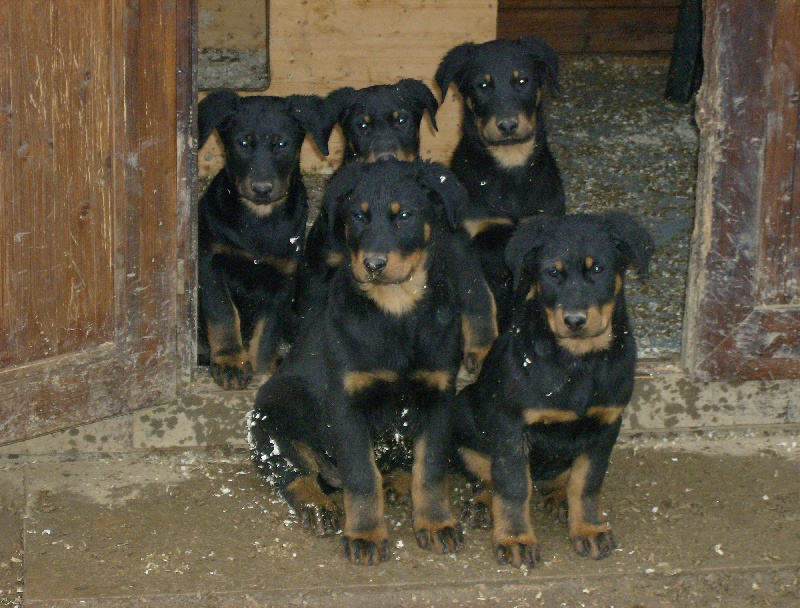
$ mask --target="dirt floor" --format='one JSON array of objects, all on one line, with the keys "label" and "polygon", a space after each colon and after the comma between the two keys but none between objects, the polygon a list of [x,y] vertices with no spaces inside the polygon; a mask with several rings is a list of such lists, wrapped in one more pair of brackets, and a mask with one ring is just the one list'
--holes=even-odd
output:
[{"label": "dirt floor", "polygon": [[[166,452],[109,456],[8,459],[0,460],[0,496],[3,506],[0,533],[0,606],[20,605],[24,581],[24,606],[342,606],[438,606],[451,605],[656,607],[665,606],[799,606],[800,602],[800,455],[797,435],[768,433],[755,436],[709,434],[671,438],[625,438],[615,450],[605,491],[605,506],[619,546],[606,560],[594,561],[571,552],[564,524],[536,509],[533,518],[542,547],[542,562],[530,571],[498,565],[491,556],[489,531],[467,529],[464,548],[455,555],[434,555],[416,547],[407,506],[390,506],[387,513],[393,546],[391,560],[376,567],[350,565],[339,555],[339,537],[318,537],[302,528],[267,484],[255,475],[245,452]],[[453,507],[459,510],[470,490],[462,478],[453,479]]]}]

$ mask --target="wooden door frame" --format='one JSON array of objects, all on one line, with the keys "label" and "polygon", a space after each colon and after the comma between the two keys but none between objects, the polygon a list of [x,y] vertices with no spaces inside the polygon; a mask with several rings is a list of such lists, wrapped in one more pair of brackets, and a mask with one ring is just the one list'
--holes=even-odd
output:
[{"label": "wooden door frame", "polygon": [[696,214],[688,281],[683,340],[683,365],[695,379],[732,381],[800,378],[800,291],[798,287],[798,226],[800,210],[800,155],[798,151],[798,88],[800,84],[800,9],[794,0],[707,0],[704,4],[706,20],[704,39],[704,80],[697,100],[697,121],[701,131]]},{"label": "wooden door frame", "polygon": [[182,4],[179,19],[178,63],[181,77],[178,83],[179,98],[178,111],[178,174],[177,187],[178,195],[177,244],[177,312],[178,388],[181,393],[190,392],[197,364],[197,248],[198,138],[197,115],[198,95],[197,76],[198,54],[197,41],[198,37],[197,22],[198,17],[197,0],[185,0]]}]

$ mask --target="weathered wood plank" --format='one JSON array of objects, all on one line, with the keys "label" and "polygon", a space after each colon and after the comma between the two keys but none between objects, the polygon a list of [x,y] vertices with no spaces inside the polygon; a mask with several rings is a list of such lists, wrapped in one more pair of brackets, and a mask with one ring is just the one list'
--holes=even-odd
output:
[{"label": "weathered wood plank", "polygon": [[58,287],[46,297],[57,311],[56,330],[59,354],[98,345],[113,339],[113,299],[108,297],[113,287],[111,250],[113,225],[111,193],[107,186],[111,183],[112,143],[112,114],[110,104],[110,48],[107,34],[111,17],[108,3],[95,3],[90,8],[74,0],[53,5],[53,73],[49,96],[53,119],[52,152],[57,191],[51,203],[53,218],[42,228],[46,234],[60,235],[57,247],[50,247],[56,256],[52,270]]},{"label": "weathered wood plank", "polygon": [[676,8],[680,6],[682,0],[499,0],[499,11],[510,9],[530,9],[589,8],[612,9],[661,8]]},{"label": "weathered wood plank", "polygon": [[52,198],[53,175],[48,143],[51,127],[46,89],[49,83],[49,68],[52,51],[48,1],[28,1],[12,7],[9,26],[11,47],[15,54],[8,66],[11,82],[11,148],[4,156],[11,164],[11,197],[3,199],[9,218],[9,231],[3,235],[14,243],[9,262],[3,265],[9,278],[4,283],[7,295],[3,313],[9,349],[3,358],[9,361],[29,361],[51,354],[56,341],[52,331],[55,324],[52,307],[42,306],[42,294],[53,295],[48,269],[52,254],[43,247],[53,238],[48,234],[42,234],[44,207]]},{"label": "weathered wood plank", "polygon": [[498,14],[498,36],[510,38],[532,34],[542,36],[558,53],[667,53],[671,51],[677,22],[678,8],[669,6],[652,9],[628,8],[610,9],[606,7],[594,8],[571,2],[568,6],[553,8],[530,8],[501,10]]},{"label": "weathered wood plank", "polygon": [[590,23],[590,11],[582,7],[530,10],[499,10],[498,15],[498,37],[505,38],[514,38],[534,34],[543,38],[559,53],[580,53],[585,52],[588,35],[587,29]]},{"label": "weathered wood plank", "polygon": [[12,168],[14,153],[14,100],[12,95],[14,78],[12,72],[12,37],[16,23],[11,3],[0,2],[0,150],[4,156],[5,162],[0,163],[0,201],[3,201],[3,211],[0,215],[0,326],[4,331],[0,332],[0,368],[8,366],[16,357],[16,340],[14,339],[16,316],[13,305],[16,295],[16,284],[11,261],[15,255],[17,225],[14,218],[15,210],[4,201],[15,200],[14,175]]},{"label": "weathered wood plank", "polygon": [[197,218],[197,153],[197,39],[196,4],[195,0],[178,4],[176,17],[177,31],[177,63],[179,67],[177,77],[177,212],[176,224],[177,248],[177,273],[176,280],[177,302],[177,334],[180,338],[177,343],[179,359],[178,368],[180,383],[185,387],[190,381],[197,362],[196,345],[197,310],[196,299]]},{"label": "weathered wood plank", "polygon": [[[798,193],[791,182],[798,140],[796,95],[785,95],[787,81],[781,75],[775,88],[771,84],[776,75],[788,70],[788,81],[797,87],[797,63],[786,64],[798,52],[797,21],[785,23],[798,13],[790,0],[768,2],[712,0],[705,3],[704,81],[698,97],[697,121],[701,131],[701,142],[696,221],[693,237],[684,331],[684,364],[697,377],[704,380],[731,380],[797,378],[800,374],[800,304],[797,300],[796,275],[785,277],[785,270],[797,264],[797,199],[790,198]],[[775,265],[775,258],[785,254],[789,265]],[[777,307],[774,302],[791,302]],[[748,23],[746,31],[738,25]]]},{"label": "weathered wood plank", "polygon": [[799,146],[800,138],[800,43],[800,3],[789,0],[779,0],[777,4],[775,41],[771,63],[771,78],[767,81],[769,103],[767,116],[763,186],[761,196],[764,237],[762,241],[758,266],[772,271],[759,273],[760,302],[769,305],[800,304],[800,150]]},{"label": "weathered wood plank", "polygon": [[176,235],[177,133],[176,51],[177,33],[175,4],[166,4],[157,0],[130,1],[125,17],[126,59],[125,106],[126,110],[126,147],[128,159],[125,165],[126,202],[123,210],[120,239],[126,242],[126,335],[137,338],[136,347],[144,356],[147,367],[165,365],[170,356],[175,356]]},{"label": "weathered wood plank", "polygon": [[105,189],[110,180],[106,172],[111,161],[110,152],[108,92],[108,10],[106,2],[77,10],[75,2],[10,2],[5,23],[9,58],[2,62],[5,82],[3,156],[8,179],[3,180],[4,221],[1,230],[4,244],[2,296],[3,364],[22,363],[102,343],[111,338],[113,301],[100,295],[108,293],[111,276],[110,235],[110,198]]}]

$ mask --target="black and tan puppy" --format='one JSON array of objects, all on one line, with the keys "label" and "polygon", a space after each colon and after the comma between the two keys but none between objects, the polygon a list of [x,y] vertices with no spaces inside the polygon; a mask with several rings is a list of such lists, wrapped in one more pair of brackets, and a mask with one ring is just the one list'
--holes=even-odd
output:
[{"label": "black and tan puppy", "polygon": [[254,370],[267,368],[272,365],[279,342],[293,325],[291,306],[296,272],[305,233],[308,208],[306,191],[299,170],[299,152],[307,131],[311,134],[322,151],[327,154],[327,141],[330,131],[324,118],[324,100],[316,96],[292,96],[285,98],[262,96],[240,97],[230,90],[220,90],[205,97],[199,104],[199,146],[203,145],[215,128],[224,144],[226,162],[199,201],[198,250],[199,352],[208,352],[211,375],[222,388],[242,388],[247,385]]},{"label": "black and tan puppy", "polygon": [[[465,255],[467,242],[454,231],[467,194],[452,174],[442,166],[423,161],[403,162],[389,160],[378,163],[349,163],[332,177],[323,201],[332,218],[344,218],[347,251],[333,279],[325,310],[311,320],[280,367],[258,393],[250,423],[252,453],[257,467],[274,482],[305,524],[323,534],[339,529],[339,508],[331,497],[322,491],[320,484],[344,489],[344,555],[353,563],[374,564],[389,557],[388,533],[384,518],[382,473],[395,470],[400,463],[382,456],[397,454],[401,460],[413,452],[411,493],[414,529],[419,546],[441,552],[456,551],[462,542],[461,527],[450,511],[445,486],[446,454],[450,449],[450,422],[461,355],[462,317],[471,315],[461,304],[475,302],[475,294],[482,290],[486,300],[492,299],[475,259]],[[413,450],[392,449],[399,443],[413,446]],[[494,331],[493,320],[488,320],[487,331]]]},{"label": "black and tan puppy", "polygon": [[471,200],[465,213],[464,224],[480,257],[484,272],[497,302],[500,329],[508,324],[511,273],[503,262],[503,251],[517,223],[540,214],[559,215],[564,213],[564,192],[559,170],[548,146],[542,104],[542,91],[548,82],[557,87],[558,59],[551,47],[534,35],[513,40],[496,40],[480,44],[466,43],[451,49],[440,63],[435,76],[444,102],[450,83],[455,84],[463,100],[462,136],[451,158],[450,167],[467,188]]},{"label": "black and tan puppy", "polygon": [[375,85],[356,90],[347,86],[333,91],[326,98],[330,118],[341,126],[345,140],[344,160],[356,159],[367,162],[390,158],[409,161],[418,158],[420,146],[420,127],[424,115],[427,110],[432,126],[436,129],[435,116],[438,106],[435,96],[425,84],[415,79],[403,79],[395,84]]},{"label": "black and tan puppy", "polygon": [[467,469],[489,484],[492,493],[476,496],[470,506],[474,520],[493,520],[493,541],[498,561],[533,566],[540,554],[529,516],[532,482],[542,482],[548,493],[544,502],[567,519],[572,546],[578,553],[599,559],[608,555],[615,544],[600,507],[601,488],[621,423],[621,415],[633,392],[636,346],[628,320],[624,296],[625,269],[633,263],[645,274],[654,245],[648,232],[626,213],[610,213],[603,215],[573,215],[536,218],[518,228],[505,253],[517,287],[514,325],[496,340],[477,381],[458,394],[458,410],[460,454]]},{"label": "black and tan puppy", "polygon": [[[333,91],[325,98],[330,125],[340,124],[345,139],[344,164],[351,161],[370,162],[388,159],[411,161],[419,156],[421,123],[427,110],[432,126],[436,129],[435,116],[438,104],[433,94],[425,84],[416,79],[404,79],[394,84],[375,85],[359,89],[345,87]],[[304,254],[304,261],[299,273],[295,307],[301,317],[307,317],[320,309],[327,295],[328,285],[345,252],[342,223],[331,224],[323,208],[309,231]]]}]

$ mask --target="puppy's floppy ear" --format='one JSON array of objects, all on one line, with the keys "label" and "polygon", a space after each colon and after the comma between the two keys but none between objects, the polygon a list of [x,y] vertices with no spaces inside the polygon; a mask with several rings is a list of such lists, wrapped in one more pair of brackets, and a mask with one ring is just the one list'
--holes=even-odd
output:
[{"label": "puppy's floppy ear", "polygon": [[419,80],[410,78],[399,81],[397,85],[403,101],[407,100],[411,102],[416,113],[423,114],[427,110],[434,130],[438,130],[435,117],[439,104],[431,91],[424,83]]},{"label": "puppy's floppy ear", "polygon": [[516,41],[524,47],[532,60],[536,63],[540,63],[544,68],[545,73],[550,79],[555,90],[559,90],[558,83],[559,59],[552,47],[539,37],[532,35],[520,38]]},{"label": "puppy's floppy ear", "polygon": [[447,53],[438,66],[435,76],[435,80],[441,91],[441,101],[444,102],[446,98],[448,88],[451,82],[455,81],[458,87],[463,74],[463,70],[471,59],[476,45],[471,42],[467,42],[453,48]]},{"label": "puppy's floppy ear", "polygon": [[341,208],[341,203],[351,194],[358,184],[366,167],[371,165],[359,162],[353,162],[345,164],[337,170],[329,180],[322,201],[322,207],[327,215],[329,224],[329,229],[333,231],[337,222],[340,220]]},{"label": "puppy's floppy ear", "polygon": [[526,269],[532,265],[543,241],[543,237],[554,218],[544,215],[539,215],[519,225],[513,234],[506,247],[504,256],[506,264],[512,272],[513,278],[513,289],[517,291],[526,273]]},{"label": "puppy's floppy ear", "polygon": [[240,98],[234,91],[226,89],[222,89],[213,92],[208,95],[198,103],[198,149],[204,145],[211,133],[228,119],[238,110]]},{"label": "puppy's floppy ear", "polygon": [[424,161],[417,161],[419,169],[418,174],[418,181],[427,189],[434,194],[445,213],[446,218],[451,230],[455,231],[460,225],[462,212],[468,203],[468,193],[456,176],[441,164],[426,160]]},{"label": "puppy's floppy ear", "polygon": [[326,157],[328,154],[328,142],[333,125],[328,122],[325,100],[317,95],[291,95],[286,98],[292,116],[312,137],[320,150]]},{"label": "puppy's floppy ear", "polygon": [[609,233],[622,255],[626,265],[632,263],[636,265],[642,277],[647,277],[649,272],[649,263],[655,248],[654,242],[650,233],[630,214],[623,212],[609,212],[603,215]]},{"label": "puppy's floppy ear", "polygon": [[343,124],[347,119],[348,112],[358,91],[351,87],[343,87],[330,92],[326,98],[328,118],[331,122],[331,127],[336,123]]}]

